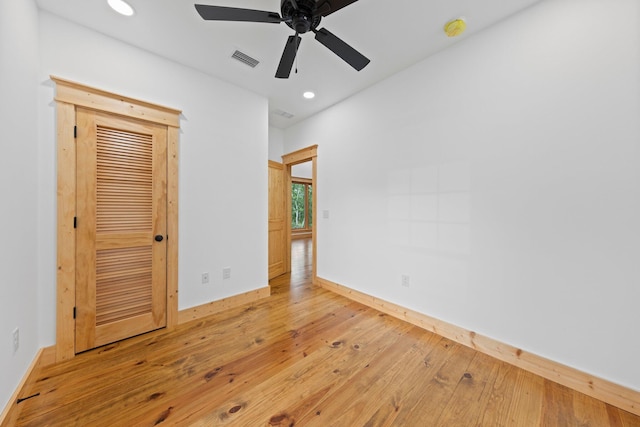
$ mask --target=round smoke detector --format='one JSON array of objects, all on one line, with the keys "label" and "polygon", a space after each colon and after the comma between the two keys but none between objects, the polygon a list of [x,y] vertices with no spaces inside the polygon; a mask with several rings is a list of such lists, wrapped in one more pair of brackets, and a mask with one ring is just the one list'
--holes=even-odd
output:
[{"label": "round smoke detector", "polygon": [[463,18],[459,18],[450,21],[445,24],[444,29],[445,34],[449,37],[456,37],[460,35],[465,31],[466,27],[466,23]]}]

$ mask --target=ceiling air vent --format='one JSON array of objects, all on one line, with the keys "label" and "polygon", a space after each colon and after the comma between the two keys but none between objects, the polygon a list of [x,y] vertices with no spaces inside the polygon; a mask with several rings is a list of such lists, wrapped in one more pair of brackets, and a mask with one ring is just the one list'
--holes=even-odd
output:
[{"label": "ceiling air vent", "polygon": [[259,61],[242,52],[238,50],[234,50],[236,51],[232,54],[232,58],[233,58],[253,68],[255,68],[259,63]]},{"label": "ceiling air vent", "polygon": [[294,115],[292,114],[279,109],[276,109],[272,111],[273,114],[284,117],[285,118],[290,119],[294,117]]}]

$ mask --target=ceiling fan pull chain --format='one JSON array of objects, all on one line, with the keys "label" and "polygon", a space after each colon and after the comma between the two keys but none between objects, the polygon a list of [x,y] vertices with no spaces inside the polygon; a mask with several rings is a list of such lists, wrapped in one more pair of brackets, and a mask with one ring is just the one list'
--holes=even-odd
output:
[{"label": "ceiling fan pull chain", "polygon": [[299,73],[298,72],[298,56],[297,54],[299,46],[298,36],[298,32],[296,32],[296,48],[295,65],[295,74]]}]

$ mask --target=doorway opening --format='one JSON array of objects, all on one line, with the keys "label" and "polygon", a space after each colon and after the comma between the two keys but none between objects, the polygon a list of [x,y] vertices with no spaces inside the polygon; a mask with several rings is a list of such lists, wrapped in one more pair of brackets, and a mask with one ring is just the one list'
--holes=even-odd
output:
[{"label": "doorway opening", "polygon": [[[315,224],[317,205],[317,144],[282,156],[284,168],[284,186],[287,190],[285,196],[285,209],[287,217],[285,221],[286,255],[286,272],[292,272],[292,240],[299,240],[291,238],[295,227],[304,224],[304,229],[298,228],[296,233],[304,233],[302,241],[311,238],[303,245],[297,245],[308,249],[310,256],[312,280],[317,278],[317,228]],[[303,187],[296,187],[300,192],[300,197],[297,201],[297,207],[294,206],[293,185],[296,181],[304,185]]]},{"label": "doorway opening", "polygon": [[312,162],[306,162],[292,166],[291,203],[291,218],[292,240],[303,239],[311,239],[313,227],[313,217],[312,213],[313,203],[313,193]]},{"label": "doorway opening", "polygon": [[[268,274],[269,280],[292,272],[292,241],[297,240],[292,238],[293,229],[304,239],[309,239],[312,281],[316,279],[317,275],[316,263],[317,257],[316,232],[317,228],[314,224],[317,206],[317,144],[282,156],[283,163],[268,161],[269,224],[268,253]],[[303,185],[294,187],[294,183]],[[295,196],[293,190],[298,191]],[[297,177],[293,174],[302,175]]]}]

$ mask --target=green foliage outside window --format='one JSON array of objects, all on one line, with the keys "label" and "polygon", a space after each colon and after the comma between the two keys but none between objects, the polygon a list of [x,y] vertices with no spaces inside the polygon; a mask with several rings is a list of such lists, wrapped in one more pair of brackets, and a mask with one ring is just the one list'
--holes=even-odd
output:
[{"label": "green foliage outside window", "polygon": [[292,212],[292,229],[296,230],[305,229],[310,229],[312,224],[312,187],[310,184],[298,183],[292,183],[292,196],[291,200]]}]

